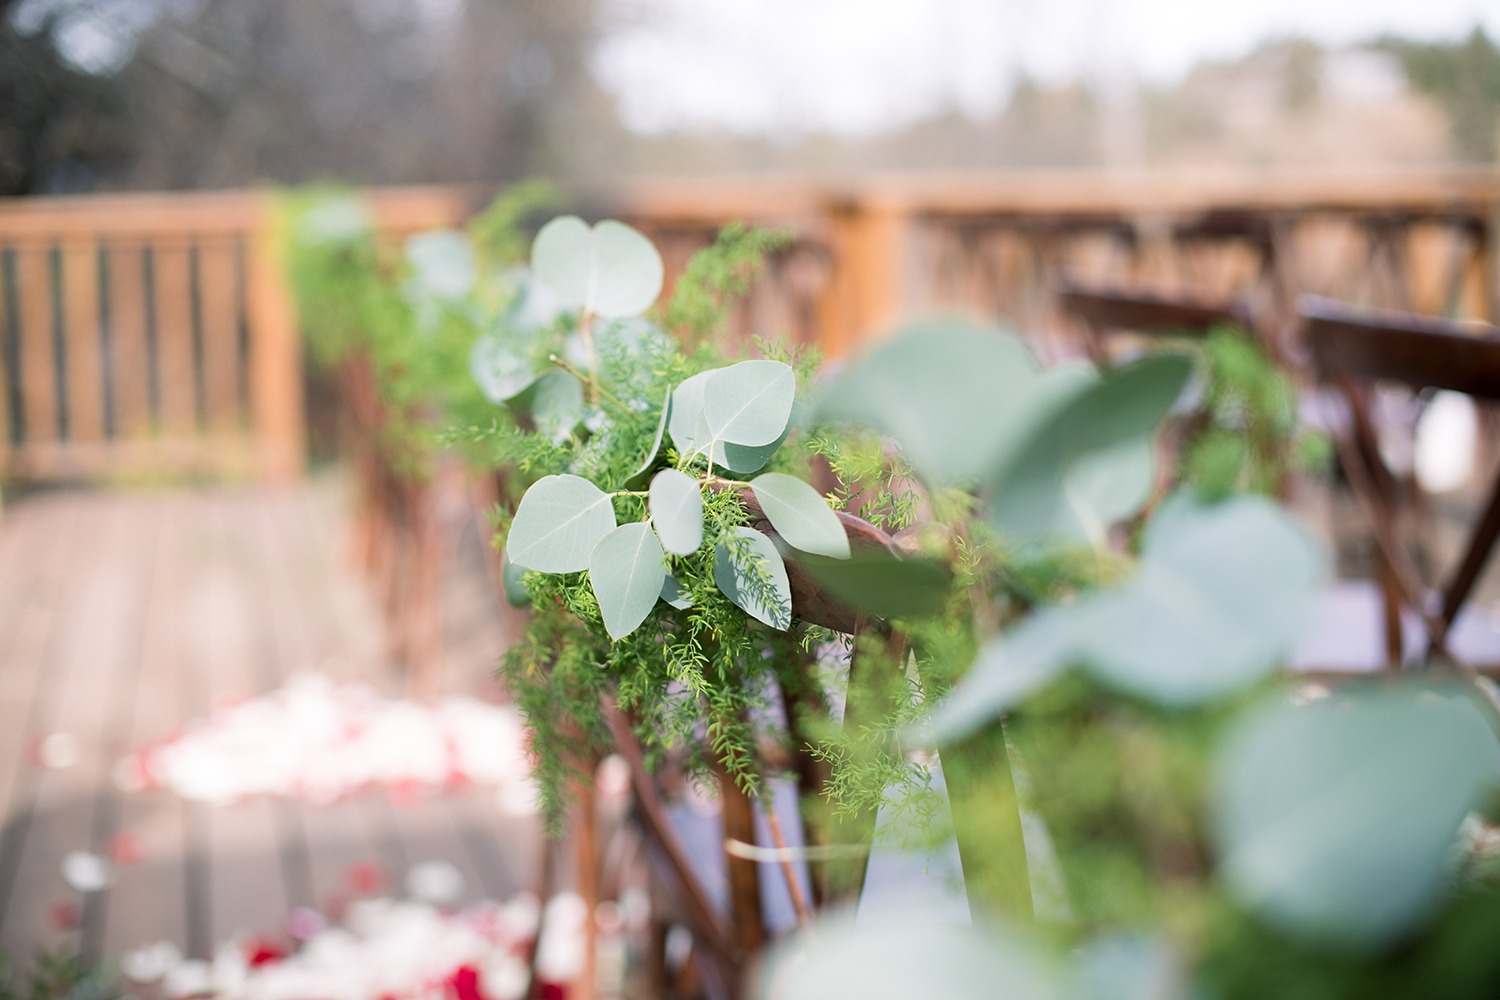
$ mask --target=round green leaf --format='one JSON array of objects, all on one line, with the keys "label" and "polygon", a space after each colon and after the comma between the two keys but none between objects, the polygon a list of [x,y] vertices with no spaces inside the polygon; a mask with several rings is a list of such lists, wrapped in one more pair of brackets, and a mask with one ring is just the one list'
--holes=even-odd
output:
[{"label": "round green leaf", "polygon": [[850,555],[848,539],[843,526],[823,496],[806,483],[794,477],[778,473],[767,473],[750,482],[750,486],[762,509],[779,535],[790,545],[802,551],[847,560]]},{"label": "round green leaf", "polygon": [[653,524],[664,548],[674,555],[685,556],[697,551],[703,541],[703,509],[701,491],[698,481],[675,469],[664,469],[654,476],[649,487],[648,507]]},{"label": "round green leaf", "polygon": [[502,586],[507,603],[518,608],[529,606],[531,600],[529,591],[524,582],[525,569],[514,562],[506,551],[502,553]]},{"label": "round green leaf", "polygon": [[1080,656],[1091,671],[1112,685],[1166,704],[1192,704],[1230,694],[1272,672],[1304,630],[1325,574],[1324,558],[1311,538],[1269,499],[1245,495],[1214,505],[1201,505],[1185,494],[1165,502],[1145,537],[1139,571],[1124,586],[1075,605]]},{"label": "round green leaf", "polygon": [[1060,674],[1071,664],[1077,640],[1076,623],[1066,607],[1052,606],[1037,613],[1009,632],[991,639],[982,646],[969,672],[935,710],[931,719],[933,736],[941,744],[961,739],[1016,706]]},{"label": "round green leaf", "polygon": [[947,601],[952,583],[951,573],[940,563],[924,558],[900,558],[874,549],[854,553],[847,559],[804,557],[798,560],[827,591],[840,601],[870,615],[881,618],[914,618],[929,617],[940,612]]},{"label": "round green leaf", "polygon": [[625,488],[634,490],[644,483],[660,451],[670,417],[673,394],[669,388],[663,400],[657,428],[647,456],[636,470],[626,481]]},{"label": "round green leaf", "polygon": [[567,440],[585,416],[584,393],[582,383],[570,373],[553,370],[545,373],[536,380],[531,391],[527,393],[525,407],[529,412],[538,432],[556,443]]},{"label": "round green leaf", "polygon": [[531,266],[534,277],[552,291],[563,308],[575,310],[583,308],[587,301],[594,264],[592,234],[586,222],[576,216],[561,216],[551,220],[540,229],[532,247]]},{"label": "round green leaf", "polygon": [[676,578],[668,573],[660,593],[660,599],[676,609],[685,610],[693,606],[692,596],[680,583]]},{"label": "round green leaf", "polygon": [[668,432],[680,453],[686,454],[707,449],[710,443],[707,431],[704,409],[704,392],[709,378],[714,372],[703,372],[686,379],[675,388],[672,394],[671,411],[668,422]]},{"label": "round green leaf", "polygon": [[617,525],[611,499],[586,479],[572,475],[550,475],[533,484],[522,498],[507,539],[507,550],[513,562],[525,568],[548,573],[568,573],[587,569],[594,546]]},{"label": "round green leaf", "polygon": [[412,237],[406,242],[405,251],[417,287],[423,292],[447,301],[457,300],[468,294],[475,281],[476,267],[472,251],[466,238],[456,230],[445,229],[426,232]]},{"label": "round green leaf", "polygon": [[742,551],[736,551],[721,543],[715,551],[714,578],[718,587],[732,602],[756,619],[778,630],[786,630],[791,624],[791,598],[789,582],[784,562],[769,537],[748,527],[737,527],[732,530],[741,541]]},{"label": "round green leaf", "polygon": [[615,527],[596,544],[589,560],[589,579],[608,633],[612,640],[618,640],[630,634],[643,622],[657,601],[666,579],[662,548],[650,525],[644,521]]},{"label": "round green leaf", "polygon": [[1166,416],[1192,371],[1188,358],[1178,355],[1154,355],[1108,373],[1092,384],[1082,385],[1075,379],[1064,401],[1037,425],[1025,443],[995,465],[990,475],[988,518],[1001,533],[1013,539],[1040,540],[1058,537],[1093,539],[1112,521],[1133,512],[1134,505],[1123,501],[1143,499],[1143,451],[1157,425]]},{"label": "round green leaf", "polygon": [[808,931],[780,943],[768,956],[765,972],[758,979],[757,1000],[824,1000],[854,996],[863,1000],[915,1000],[920,997],[947,1000],[1059,1000],[1068,995],[1058,972],[1043,948],[995,926],[946,923],[938,920],[860,919],[847,916],[824,919]]},{"label": "round green leaf", "polygon": [[521,351],[515,349],[500,335],[488,334],[477,337],[470,351],[470,372],[486,398],[495,403],[503,403],[519,395],[536,380],[536,374],[529,358]]},{"label": "round green leaf", "polygon": [[1040,367],[1020,337],[950,321],[913,326],[852,366],[826,389],[816,406],[816,419],[876,427],[897,437],[910,463],[927,478],[941,484],[974,482],[1029,435],[1046,416],[1046,395]]},{"label": "round green leaf", "polygon": [[1299,708],[1281,703],[1262,709],[1243,722],[1222,748],[1211,829],[1218,846],[1220,875],[1240,903],[1283,931],[1306,939],[1357,949],[1376,948],[1416,928],[1445,892],[1456,834],[1467,812],[1492,790],[1500,770],[1496,739],[1469,701],[1428,691],[1388,689],[1330,697]]},{"label": "round green leaf", "polygon": [[591,311],[604,318],[624,318],[638,316],[653,304],[661,291],[664,275],[664,268],[661,256],[650,240],[638,231],[620,222],[607,220],[596,224],[592,233],[595,274],[592,299],[588,304]]},{"label": "round green leaf", "polygon": [[751,360],[713,371],[703,387],[704,412],[709,438],[751,448],[772,444],[787,430],[795,394],[795,377],[791,368],[784,363],[767,360]]},{"label": "round green leaf", "polygon": [[558,297],[564,308],[585,309],[605,319],[635,317],[651,306],[660,292],[664,273],[661,257],[649,239],[630,227],[616,221],[604,221],[591,228],[577,216],[562,216],[547,223],[539,232],[532,248],[532,269],[537,279],[547,285]]}]

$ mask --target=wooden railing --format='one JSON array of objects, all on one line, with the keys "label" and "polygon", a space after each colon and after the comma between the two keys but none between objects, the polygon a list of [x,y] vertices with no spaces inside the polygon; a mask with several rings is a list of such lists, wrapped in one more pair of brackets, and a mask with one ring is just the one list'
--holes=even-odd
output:
[{"label": "wooden railing", "polygon": [[[796,236],[737,315],[734,328],[817,344],[829,355],[840,355],[913,314],[959,311],[1001,322],[1034,336],[1045,350],[1069,351],[1075,334],[1057,311],[1053,291],[1058,275],[1116,287],[1248,299],[1274,336],[1289,337],[1296,296],[1302,292],[1459,318],[1500,319],[1500,174],[1448,173],[1422,175],[1116,177],[1057,175],[874,181],[845,186],[798,183],[674,183],[576,195],[583,214],[624,217],[649,233],[663,249],[671,281],[691,253],[730,220],[789,227]],[[0,473],[10,478],[131,477],[192,473],[284,479],[299,472],[304,456],[303,385],[297,332],[272,238],[268,195],[243,193],[106,196],[0,202]],[[377,222],[393,235],[458,222],[482,204],[487,191],[446,188],[371,192]]]},{"label": "wooden railing", "polygon": [[[11,479],[150,479],[165,476],[254,476],[275,482],[299,475],[305,456],[301,345],[274,243],[271,195],[241,192],[221,194],[137,195],[21,200],[0,204],[0,469]],[[450,190],[390,192],[371,198],[379,222],[396,231],[448,224],[460,219],[466,201]]]}]

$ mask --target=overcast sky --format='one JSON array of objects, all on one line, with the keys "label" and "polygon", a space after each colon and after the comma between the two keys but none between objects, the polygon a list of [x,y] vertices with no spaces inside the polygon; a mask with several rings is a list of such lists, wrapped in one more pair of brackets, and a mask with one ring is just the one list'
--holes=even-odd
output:
[{"label": "overcast sky", "polygon": [[1457,38],[1482,23],[1492,38],[1500,39],[1500,0],[932,0],[606,0],[620,29],[607,36],[595,63],[601,79],[616,94],[628,125],[646,131],[709,126],[748,132],[827,129],[855,133],[897,126],[947,104],[979,117],[1002,106],[1019,72],[1050,81],[1071,78],[1162,81],[1175,79],[1201,58],[1240,56],[1266,38],[1296,34],[1332,44],[1362,40],[1387,32],[1425,38]]}]

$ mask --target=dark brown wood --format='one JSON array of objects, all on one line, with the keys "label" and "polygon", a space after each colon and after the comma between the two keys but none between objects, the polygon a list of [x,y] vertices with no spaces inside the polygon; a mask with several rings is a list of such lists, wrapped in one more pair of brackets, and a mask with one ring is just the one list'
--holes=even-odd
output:
[{"label": "dark brown wood", "polygon": [[1500,329],[1483,323],[1458,323],[1393,311],[1357,310],[1321,297],[1304,296],[1299,302],[1303,335],[1317,372],[1327,379],[1352,378],[1368,381],[1388,379],[1416,388],[1446,389],[1489,400],[1500,400]]},{"label": "dark brown wood", "polygon": [[1426,587],[1398,536],[1398,514],[1410,490],[1384,463],[1365,393],[1366,385],[1378,380],[1403,384],[1414,392],[1435,387],[1490,400],[1500,399],[1500,339],[1495,328],[1480,324],[1463,324],[1389,311],[1358,311],[1327,299],[1305,298],[1301,301],[1302,333],[1318,374],[1339,389],[1349,414],[1350,433],[1334,436],[1339,454],[1354,493],[1371,524],[1377,551],[1377,575],[1385,607],[1383,626],[1390,667],[1398,666],[1402,657],[1401,613],[1403,606],[1421,621],[1428,635],[1427,656],[1441,656],[1465,673],[1475,674],[1475,666],[1460,659],[1448,646],[1447,635],[1500,535],[1500,479],[1494,485],[1482,515],[1465,544],[1459,567],[1445,588],[1440,607],[1435,614]]},{"label": "dark brown wood", "polygon": [[1057,284],[1056,294],[1061,310],[1086,324],[1101,335],[1119,332],[1200,336],[1219,326],[1234,326],[1248,331],[1252,328],[1248,309],[1241,304],[1200,301],[1184,298],[1172,298],[1151,293],[1085,287],[1065,278]]}]

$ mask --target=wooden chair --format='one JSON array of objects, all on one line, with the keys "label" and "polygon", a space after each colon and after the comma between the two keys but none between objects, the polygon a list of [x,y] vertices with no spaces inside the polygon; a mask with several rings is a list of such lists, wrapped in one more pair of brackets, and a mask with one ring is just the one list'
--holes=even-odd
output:
[{"label": "wooden chair", "polygon": [[1215,302],[1098,287],[1090,288],[1079,284],[1065,274],[1056,285],[1057,303],[1062,312],[1078,321],[1086,332],[1085,347],[1095,364],[1105,365],[1109,360],[1107,341],[1111,336],[1130,333],[1151,336],[1178,336],[1201,337],[1222,326],[1234,326],[1253,334],[1254,326],[1248,307],[1239,301]]},{"label": "wooden chair", "polygon": [[1500,401],[1500,330],[1483,324],[1463,324],[1386,311],[1357,311],[1328,299],[1305,297],[1299,303],[1301,334],[1317,376],[1334,388],[1345,409],[1344,419],[1328,421],[1353,494],[1366,514],[1374,535],[1385,668],[1394,669],[1412,661],[1442,658],[1466,673],[1500,663],[1500,632],[1466,606],[1500,533],[1500,479],[1496,480],[1464,544],[1458,564],[1437,594],[1422,580],[1399,528],[1402,512],[1414,501],[1415,484],[1391,470],[1382,455],[1371,389],[1375,382],[1400,384],[1415,393],[1438,389],[1462,393],[1481,401]]}]

